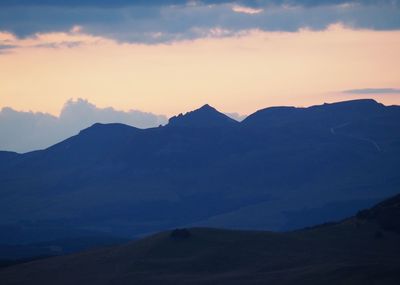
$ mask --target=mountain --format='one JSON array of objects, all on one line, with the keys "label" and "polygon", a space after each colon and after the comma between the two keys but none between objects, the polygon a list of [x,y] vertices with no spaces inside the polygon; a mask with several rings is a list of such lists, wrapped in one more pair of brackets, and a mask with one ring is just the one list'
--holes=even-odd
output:
[{"label": "mountain", "polygon": [[13,152],[4,151],[0,151],[0,169],[4,167],[7,167],[7,164],[18,156],[18,154]]},{"label": "mountain", "polygon": [[378,103],[371,99],[364,99],[362,100],[356,100],[340,102],[332,104],[327,104],[309,107],[310,108],[280,107],[272,107],[260,110],[247,117],[244,123],[251,126],[260,127],[284,126],[290,124],[297,124],[301,126],[305,124],[310,124],[310,127],[330,127],[348,122],[352,122],[375,117],[387,113],[390,108]]},{"label": "mountain", "polygon": [[40,285],[53,284],[65,285],[74,284],[209,284],[340,284],[400,284],[400,194],[370,209],[362,211],[354,217],[346,219],[338,223],[332,223],[292,232],[280,233],[257,231],[239,231],[203,228],[179,229],[153,235],[141,240],[117,246],[94,250],[67,256],[45,259],[6,268],[0,271],[0,283],[5,285],[18,284]]},{"label": "mountain", "polygon": [[400,188],[400,107],[383,105],[371,100],[355,100],[305,108],[283,107],[268,108],[256,112],[240,123],[229,118],[208,105],[186,114],[171,118],[167,125],[143,130],[119,124],[96,124],[74,136],[47,149],[24,154],[0,153],[0,229],[8,234],[0,236],[0,244],[47,242],[52,239],[80,237],[90,232],[126,237],[137,237],[150,233],[177,227],[200,226],[285,231],[343,218],[397,193]]},{"label": "mountain", "polygon": [[230,127],[238,124],[238,122],[224,114],[219,112],[214,108],[207,104],[198,109],[187,113],[185,115],[181,114],[173,117],[169,119],[168,125],[174,127],[178,126],[183,127],[204,127],[208,128],[213,127]]}]

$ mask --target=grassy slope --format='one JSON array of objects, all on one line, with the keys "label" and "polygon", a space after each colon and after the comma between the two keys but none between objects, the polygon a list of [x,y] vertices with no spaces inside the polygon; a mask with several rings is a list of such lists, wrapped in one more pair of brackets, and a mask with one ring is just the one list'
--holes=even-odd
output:
[{"label": "grassy slope", "polygon": [[[169,232],[161,233],[139,241],[120,246],[33,262],[0,270],[0,284],[138,284],[267,284],[346,284],[400,284],[400,235],[380,229],[373,221],[350,219],[343,223],[288,233],[237,231],[197,228],[191,229],[192,236],[185,239],[171,238]],[[383,233],[383,237],[376,237],[377,230]]]}]

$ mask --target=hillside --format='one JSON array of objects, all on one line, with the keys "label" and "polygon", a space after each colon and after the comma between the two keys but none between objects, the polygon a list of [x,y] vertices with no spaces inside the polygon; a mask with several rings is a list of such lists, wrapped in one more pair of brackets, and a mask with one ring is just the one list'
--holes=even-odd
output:
[{"label": "hillside", "polygon": [[356,100],[305,108],[283,107],[268,108],[256,112],[240,123],[233,120],[207,105],[188,113],[171,118],[166,126],[143,130],[119,124],[97,124],[62,142],[47,149],[24,154],[0,153],[0,229],[7,229],[7,234],[0,237],[0,244],[46,242],[48,234],[54,239],[81,237],[87,231],[124,237],[132,237],[178,227],[227,227],[239,229],[289,230],[346,217],[398,192],[400,185],[400,107],[383,105],[371,100]]},{"label": "hillside", "polygon": [[51,284],[67,285],[74,284],[261,284],[400,284],[400,245],[399,224],[390,228],[385,227],[388,221],[400,221],[400,195],[381,204],[354,217],[335,224],[328,224],[294,232],[280,233],[253,231],[238,231],[203,228],[195,228],[163,232],[138,241],[119,246],[90,251],[63,257],[51,258],[6,268],[0,271],[0,283],[5,285],[14,284],[46,285]]}]

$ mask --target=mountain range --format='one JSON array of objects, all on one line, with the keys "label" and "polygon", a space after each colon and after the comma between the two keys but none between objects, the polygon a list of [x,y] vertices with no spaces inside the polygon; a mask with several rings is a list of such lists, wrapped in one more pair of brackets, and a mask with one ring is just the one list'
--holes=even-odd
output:
[{"label": "mountain range", "polygon": [[96,124],[83,130],[79,134],[46,149],[20,154],[0,151],[0,231],[0,244],[38,243],[52,240],[90,236],[140,237],[147,234],[177,227],[203,226],[237,229],[287,231],[350,216],[400,191],[400,106],[383,106],[373,100],[355,100],[305,108],[275,107],[259,110],[239,123],[207,105],[188,113],[172,117],[167,125],[148,129],[140,129],[121,124]]}]

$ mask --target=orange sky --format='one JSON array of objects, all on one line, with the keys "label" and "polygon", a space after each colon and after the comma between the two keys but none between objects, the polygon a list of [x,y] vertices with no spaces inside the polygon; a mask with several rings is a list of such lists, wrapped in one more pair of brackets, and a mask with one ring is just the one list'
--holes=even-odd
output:
[{"label": "orange sky", "polygon": [[7,33],[0,33],[0,43],[18,46],[13,49],[0,51],[0,107],[10,106],[17,110],[28,110],[48,112],[57,115],[65,102],[71,98],[85,98],[100,107],[111,106],[120,110],[136,109],[169,115],[188,111],[206,103],[210,104],[225,112],[251,113],[260,108],[275,105],[291,105],[302,106],[358,98],[374,98],[386,104],[400,104],[400,94],[355,95],[341,94],[340,90],[371,88],[400,88],[400,31],[353,30],[337,24],[323,31],[302,30],[298,32],[265,32],[253,30],[234,37],[218,37],[224,32],[217,29],[212,30],[209,37],[166,44],[151,45],[119,43],[108,39],[81,34],[78,26],[69,33],[46,34],[22,40]]}]

